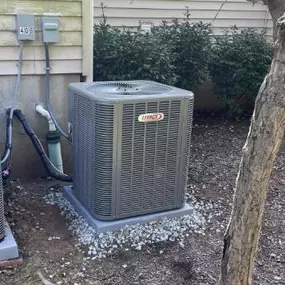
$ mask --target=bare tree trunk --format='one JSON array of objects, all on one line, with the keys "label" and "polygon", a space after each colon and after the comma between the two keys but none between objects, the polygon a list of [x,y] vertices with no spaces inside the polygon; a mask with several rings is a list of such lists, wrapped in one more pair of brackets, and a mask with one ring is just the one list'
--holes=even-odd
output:
[{"label": "bare tree trunk", "polygon": [[274,40],[276,40],[277,36],[277,30],[276,26],[278,19],[282,16],[285,11],[285,1],[283,0],[264,0],[265,4],[267,4],[273,21],[273,30]]},{"label": "bare tree trunk", "polygon": [[262,218],[271,174],[275,158],[279,149],[284,134],[285,120],[285,14],[277,21],[278,35],[275,47],[274,58],[270,70],[261,87],[255,103],[255,108],[247,140],[243,148],[242,154],[242,158],[236,183],[233,210],[230,221],[224,239],[224,248],[221,267],[220,285],[247,285],[251,284],[254,262],[259,240]]},{"label": "bare tree trunk", "polygon": [[[263,3],[268,6],[273,22],[273,32],[274,40],[276,40],[277,36],[277,30],[276,25],[278,20],[285,12],[285,1],[283,0],[263,0]],[[255,3],[260,2],[260,0],[246,0]]]}]

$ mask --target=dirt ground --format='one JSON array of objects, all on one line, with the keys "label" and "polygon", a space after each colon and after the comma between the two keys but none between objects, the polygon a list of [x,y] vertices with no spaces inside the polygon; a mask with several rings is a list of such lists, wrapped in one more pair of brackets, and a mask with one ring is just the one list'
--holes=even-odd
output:
[{"label": "dirt ground", "polygon": [[[184,249],[177,243],[162,244],[150,247],[144,247],[142,251],[122,251],[105,259],[97,261],[86,261],[82,252],[75,247],[76,241],[71,235],[65,220],[60,214],[56,207],[47,205],[43,202],[42,197],[51,191],[60,190],[61,186],[56,182],[42,179],[30,182],[15,181],[9,199],[9,204],[6,208],[8,219],[16,237],[24,262],[21,267],[8,269],[0,271],[0,285],[37,285],[43,284],[37,276],[37,271],[41,272],[48,280],[55,284],[82,285],[94,284],[99,285],[181,285],[216,284],[218,277],[223,235],[230,213],[234,184],[240,159],[241,151],[248,129],[248,121],[228,122],[223,120],[211,119],[204,120],[200,118],[195,120],[192,142],[192,153],[189,188],[190,196],[195,197],[202,206],[209,202],[215,205],[214,209],[209,210],[203,209],[206,216],[212,215],[214,219],[208,224],[205,235],[191,234],[186,240]],[[285,170],[285,145],[283,145],[278,157],[272,178],[264,219],[261,239],[254,277],[254,285],[273,284],[285,284]],[[51,235],[58,238],[50,240]]]}]

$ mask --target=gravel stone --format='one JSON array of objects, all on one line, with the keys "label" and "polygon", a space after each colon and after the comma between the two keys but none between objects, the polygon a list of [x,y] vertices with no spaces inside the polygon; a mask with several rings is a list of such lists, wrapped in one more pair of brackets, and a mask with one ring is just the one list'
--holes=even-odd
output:
[{"label": "gravel stone", "polygon": [[143,224],[128,225],[117,231],[98,234],[86,221],[86,220],[77,213],[72,205],[65,198],[61,192],[54,192],[46,195],[44,199],[47,204],[57,206],[60,210],[61,215],[65,216],[69,223],[69,229],[77,239],[76,247],[87,247],[86,253],[92,260],[104,258],[120,249],[128,250],[132,248],[136,250],[142,250],[144,246],[153,244],[162,243],[169,241],[173,242],[178,241],[181,246],[184,247],[184,237],[189,235],[189,233],[194,233],[203,235],[206,228],[207,221],[205,217],[204,210],[211,209],[215,206],[211,204],[206,205],[198,201],[192,196],[188,194],[186,198],[189,200],[194,208],[194,212],[192,215],[188,215],[178,218],[164,219],[160,221]]}]

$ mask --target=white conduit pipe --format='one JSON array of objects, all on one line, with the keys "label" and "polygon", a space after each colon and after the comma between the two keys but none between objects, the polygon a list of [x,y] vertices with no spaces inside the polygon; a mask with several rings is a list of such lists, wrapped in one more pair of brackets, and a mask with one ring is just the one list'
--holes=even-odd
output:
[{"label": "white conduit pipe", "polygon": [[56,127],[52,120],[52,119],[48,111],[40,104],[36,104],[36,111],[40,114],[47,119],[49,126],[49,131],[56,131]]}]

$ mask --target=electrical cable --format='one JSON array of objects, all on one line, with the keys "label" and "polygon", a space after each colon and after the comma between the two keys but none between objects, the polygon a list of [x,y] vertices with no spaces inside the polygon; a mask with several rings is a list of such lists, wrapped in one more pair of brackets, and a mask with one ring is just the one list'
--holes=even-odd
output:
[{"label": "electrical cable", "polygon": [[48,43],[44,43],[45,50],[46,64],[46,68],[45,89],[45,100],[47,109],[50,115],[53,122],[57,129],[61,134],[64,137],[71,143],[70,139],[68,134],[64,132],[64,131],[58,123],[53,112],[52,107],[50,101],[50,61],[49,52]]},{"label": "electrical cable", "polygon": [[4,153],[2,157],[1,158],[1,164],[4,164],[8,159],[12,151],[12,122],[14,111],[16,107],[17,95],[18,95],[21,81],[22,71],[23,48],[24,47],[23,42],[19,42],[19,52],[18,56],[17,73],[17,79],[15,88],[12,100],[11,110],[9,115],[7,118],[7,122],[6,127],[7,125],[6,134],[6,143]]}]

